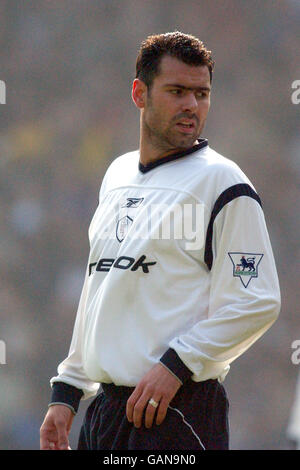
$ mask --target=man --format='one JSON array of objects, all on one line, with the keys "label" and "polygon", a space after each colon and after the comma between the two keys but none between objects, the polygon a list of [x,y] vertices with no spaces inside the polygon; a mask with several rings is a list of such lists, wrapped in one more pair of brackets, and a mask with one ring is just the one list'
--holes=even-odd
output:
[{"label": "man", "polygon": [[[132,89],[132,98],[140,113],[140,151],[129,152],[113,161],[105,176],[100,190],[99,205],[89,228],[90,256],[68,357],[58,366],[58,375],[51,379],[52,397],[47,414],[41,428],[41,449],[64,449],[68,447],[68,434],[80,401],[96,394],[101,383],[100,392],[88,408],[79,439],[78,449],[148,449],[167,450],[228,449],[228,401],[222,383],[232,362],[254,343],[274,322],[279,312],[280,296],[277,275],[260,199],[252,185],[236,164],[213,151],[205,138],[200,138],[209,110],[213,65],[211,54],[198,38],[178,32],[149,36],[142,44],[137,58],[136,75]],[[180,236],[161,236],[172,211],[175,219],[187,224],[194,220],[196,228]],[[241,271],[239,265],[241,257],[251,258],[254,269]]]}]

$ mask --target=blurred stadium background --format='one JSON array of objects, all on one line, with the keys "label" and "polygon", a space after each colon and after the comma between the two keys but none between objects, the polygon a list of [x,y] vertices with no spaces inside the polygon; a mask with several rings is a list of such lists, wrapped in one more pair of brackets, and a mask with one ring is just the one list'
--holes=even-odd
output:
[{"label": "blurred stadium background", "polygon": [[[212,107],[204,133],[213,148],[237,162],[253,182],[263,201],[269,231],[277,263],[282,293],[282,310],[280,318],[267,334],[233,365],[225,383],[231,405],[231,449],[290,449],[286,433],[299,367],[291,362],[291,342],[300,338],[299,317],[299,230],[300,168],[299,105],[291,104],[292,82],[300,78],[299,49],[300,0],[253,0],[246,2],[235,0],[213,1],[147,0],[53,0],[32,1],[2,0],[0,4],[0,79],[6,83],[6,105],[0,105],[0,338],[6,345],[6,364],[0,365],[0,449],[39,449],[39,428],[44,417],[50,395],[49,380],[56,372],[57,365],[67,353],[88,254],[87,227],[97,204],[98,192],[104,172],[111,160],[120,154],[138,147],[139,116],[130,96],[137,51],[142,40],[149,34],[177,30],[197,35],[212,50],[216,65],[213,84]],[[76,448],[77,436],[87,402],[82,402],[71,433],[71,447]]]}]

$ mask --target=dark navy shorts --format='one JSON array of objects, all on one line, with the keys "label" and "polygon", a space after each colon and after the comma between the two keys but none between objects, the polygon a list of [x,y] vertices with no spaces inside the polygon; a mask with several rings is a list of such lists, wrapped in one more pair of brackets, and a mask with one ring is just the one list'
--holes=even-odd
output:
[{"label": "dark navy shorts", "polygon": [[102,384],[102,392],[93,400],[86,413],[79,437],[78,450],[229,450],[228,401],[224,387],[216,380],[209,380],[202,382],[194,382],[189,379],[178,391],[169,406],[166,417],[162,424],[156,425],[154,420],[152,427],[148,429],[143,425],[139,428],[135,428],[133,423],[128,422],[126,415],[126,403],[134,388],[118,386],[111,384]]}]

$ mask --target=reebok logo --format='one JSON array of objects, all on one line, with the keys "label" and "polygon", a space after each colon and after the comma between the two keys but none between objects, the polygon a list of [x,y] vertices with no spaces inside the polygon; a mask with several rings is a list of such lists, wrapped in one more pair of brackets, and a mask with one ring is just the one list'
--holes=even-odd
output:
[{"label": "reebok logo", "polygon": [[[116,259],[110,258],[102,258],[97,262],[89,264],[89,276],[96,271],[100,272],[100,271],[104,272],[110,271],[111,268],[114,268],[126,270],[130,268],[131,271],[137,271],[140,267],[144,273],[149,273],[149,266],[156,264],[156,261],[145,262],[147,256],[143,255],[138,259],[136,261],[133,257],[121,256]],[[95,270],[93,268],[96,266]]]},{"label": "reebok logo", "polygon": [[130,208],[136,208],[141,204],[144,199],[145,198],[138,198],[130,197],[132,198],[127,198],[127,202],[121,207],[123,208],[125,207]]}]

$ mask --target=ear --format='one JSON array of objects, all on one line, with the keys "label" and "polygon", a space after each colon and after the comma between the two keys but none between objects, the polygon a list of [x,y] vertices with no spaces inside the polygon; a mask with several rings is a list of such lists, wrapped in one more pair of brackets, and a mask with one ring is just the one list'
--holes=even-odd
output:
[{"label": "ear", "polygon": [[139,79],[135,79],[133,82],[132,89],[132,98],[136,106],[140,109],[144,108],[146,100],[146,94],[147,88],[144,82]]}]

